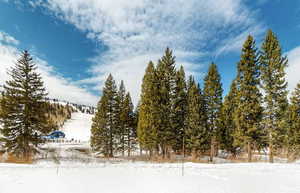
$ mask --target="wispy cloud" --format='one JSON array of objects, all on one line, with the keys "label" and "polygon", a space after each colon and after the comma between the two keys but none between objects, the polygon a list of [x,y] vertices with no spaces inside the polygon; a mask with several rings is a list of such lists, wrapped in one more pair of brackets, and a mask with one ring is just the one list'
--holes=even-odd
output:
[{"label": "wispy cloud", "polygon": [[[63,77],[58,75],[55,71],[46,61],[41,59],[34,55],[34,59],[38,67],[39,73],[42,75],[45,86],[51,98],[56,98],[82,104],[95,105],[98,99],[97,97],[91,94],[85,89],[78,86],[74,84],[69,80]],[[9,70],[20,56],[21,51],[14,45],[10,45],[4,44],[0,40],[0,85],[2,85],[10,78],[7,73],[7,70]],[[19,43],[19,41],[5,33],[5,37],[9,37],[11,38],[6,38],[6,42],[9,42],[15,44]]]},{"label": "wispy cloud", "polygon": [[135,102],[137,102],[141,80],[145,67],[150,59],[157,60],[167,46],[175,50],[175,53],[182,53],[177,55],[177,60],[179,64],[183,64],[191,73],[197,74],[204,65],[198,63],[199,59],[203,59],[206,57],[212,58],[229,52],[236,51],[241,47],[242,42],[249,33],[256,35],[260,35],[263,29],[263,25],[256,18],[255,11],[249,10],[242,0],[209,0],[205,1],[193,0],[113,0],[47,0],[43,2],[39,1],[33,1],[35,6],[44,6],[53,14],[59,18],[72,24],[82,31],[87,33],[87,37],[105,45],[108,49],[97,56],[91,59],[92,65],[89,71],[93,74],[92,78],[80,81],[82,84],[94,84],[96,89],[100,88],[104,79],[108,73],[112,73],[118,80],[123,79],[128,86],[134,97]]},{"label": "wispy cloud", "polygon": [[6,33],[2,31],[0,31],[0,43],[5,44],[9,44],[18,45],[19,43],[20,42],[13,37]]},{"label": "wispy cloud", "polygon": [[299,73],[300,71],[300,46],[293,49],[286,53],[287,57],[288,57],[289,65],[286,71],[287,75],[288,86],[288,90],[290,91],[290,94],[299,82],[300,83]]}]

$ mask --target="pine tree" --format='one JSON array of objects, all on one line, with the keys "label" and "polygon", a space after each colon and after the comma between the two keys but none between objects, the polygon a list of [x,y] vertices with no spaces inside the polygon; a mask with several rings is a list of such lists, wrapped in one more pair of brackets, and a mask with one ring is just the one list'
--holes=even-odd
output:
[{"label": "pine tree", "polygon": [[213,157],[217,154],[216,148],[217,144],[218,128],[218,122],[220,118],[220,112],[222,104],[222,93],[223,91],[221,82],[221,78],[216,66],[213,62],[210,66],[208,73],[205,78],[204,83],[204,94],[207,113],[207,126],[210,133],[211,144],[210,161],[213,161]]},{"label": "pine tree", "polygon": [[179,71],[177,71],[175,80],[176,86],[174,92],[174,96],[173,111],[172,115],[173,115],[171,125],[173,132],[175,136],[174,140],[172,143],[173,147],[171,148],[176,152],[177,152],[181,151],[183,144],[184,131],[185,125],[184,126],[185,121],[185,117],[187,112],[187,87],[185,79],[185,74],[184,69],[181,65]]},{"label": "pine tree", "polygon": [[196,158],[200,152],[204,152],[208,147],[207,145],[209,140],[206,125],[206,119],[205,110],[204,99],[202,95],[201,90],[196,84],[192,77],[189,78],[187,97],[187,113],[185,119],[185,145],[186,149],[192,153],[193,158]]},{"label": "pine tree", "polygon": [[174,115],[173,107],[174,101],[175,76],[176,71],[175,68],[175,58],[172,54],[172,51],[168,48],[167,48],[164,55],[158,62],[156,73],[157,74],[158,82],[159,94],[157,95],[159,104],[159,119],[157,120],[159,124],[158,136],[160,149],[161,149],[163,158],[166,156],[169,157],[170,155],[170,151],[172,147],[176,137],[171,124],[172,120],[171,120]]},{"label": "pine tree", "polygon": [[128,115],[127,115],[125,103],[126,92],[123,80],[122,79],[118,92],[118,102],[117,106],[118,120],[116,133],[118,140],[119,145],[118,143],[119,148],[118,148],[122,153],[123,157],[124,156],[125,150],[125,145],[126,147],[125,140],[125,132],[126,126],[125,126],[127,118]]},{"label": "pine tree", "polygon": [[231,85],[230,90],[226,97],[225,98],[223,103],[221,112],[222,118],[219,128],[220,128],[219,136],[219,140],[221,149],[225,149],[226,151],[231,153],[235,155],[237,150],[237,147],[233,145],[234,139],[234,137],[233,137],[236,126],[234,122],[234,112],[236,111],[237,107],[237,89],[236,80],[234,80]]},{"label": "pine tree", "polygon": [[91,146],[93,151],[98,152],[102,154],[106,157],[112,156],[110,154],[111,147],[110,149],[110,132],[108,129],[109,118],[108,117],[108,101],[106,96],[102,96],[99,102],[98,101],[97,109],[96,113],[92,120],[91,135]]},{"label": "pine tree", "polygon": [[116,85],[114,80],[111,74],[110,74],[107,79],[104,86],[103,90],[103,94],[97,107],[97,112],[94,118],[91,131],[92,135],[91,138],[92,144],[92,148],[97,151],[101,151],[104,155],[109,157],[113,157],[115,151],[117,151],[118,145],[118,137],[117,139],[118,132],[119,116],[118,101],[118,97]]},{"label": "pine tree", "polygon": [[147,67],[145,74],[143,78],[141,94],[141,98],[139,107],[138,126],[137,131],[139,144],[141,149],[144,149],[150,151],[150,157],[153,151],[157,148],[158,144],[158,135],[159,115],[158,111],[159,107],[157,97],[158,96],[157,79],[155,71],[154,64],[150,61]]},{"label": "pine tree", "polygon": [[33,60],[28,51],[24,51],[13,67],[9,72],[10,80],[6,81],[2,95],[1,106],[1,124],[2,122],[1,134],[4,136],[1,138],[7,151],[16,155],[19,157],[27,158],[31,155],[38,152],[38,145],[44,141],[40,137],[48,132],[52,129],[48,127],[48,122],[45,109],[41,108],[45,102],[46,92],[43,83],[41,75],[36,72],[37,68]]},{"label": "pine tree", "polygon": [[133,149],[134,150],[136,143],[135,141],[136,137],[136,133],[135,116],[133,110],[134,107],[133,106],[130,94],[128,92],[125,97],[123,110],[125,119],[124,124],[124,134],[125,148],[127,151],[129,157],[131,153]]},{"label": "pine tree", "polygon": [[300,83],[298,83],[290,99],[291,103],[288,109],[287,118],[288,127],[286,140],[288,149],[288,158],[290,155],[292,159],[295,159],[295,156],[299,155],[300,151]]},{"label": "pine tree", "polygon": [[263,133],[260,123],[261,122],[263,109],[261,105],[261,94],[258,87],[259,85],[259,67],[258,62],[257,51],[255,47],[255,42],[252,36],[249,35],[243,46],[242,51],[241,58],[238,64],[238,75],[237,79],[238,97],[238,106],[235,112],[235,123],[237,127],[234,134],[234,141],[235,145],[240,146],[247,146],[248,156],[248,161],[251,162],[252,158],[252,150],[255,145],[259,147]]},{"label": "pine tree", "polygon": [[287,83],[285,79],[285,70],[288,61],[287,58],[282,56],[281,48],[278,40],[274,33],[270,29],[263,43],[259,59],[261,67],[261,83],[263,89],[265,93],[264,98],[265,105],[266,107],[264,113],[264,121],[268,134],[269,156],[269,160],[272,164],[274,154],[277,148],[284,146],[282,144],[285,132],[282,130],[282,126],[288,104],[287,97]]}]

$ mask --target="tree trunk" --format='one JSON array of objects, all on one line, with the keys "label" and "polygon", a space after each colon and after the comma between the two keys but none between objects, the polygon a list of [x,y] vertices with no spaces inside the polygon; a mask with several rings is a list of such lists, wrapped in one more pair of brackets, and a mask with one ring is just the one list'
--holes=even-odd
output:
[{"label": "tree trunk", "polygon": [[191,153],[192,155],[192,160],[196,160],[197,158],[197,150],[196,152],[195,148],[193,148]]},{"label": "tree trunk", "polygon": [[247,144],[248,158],[248,162],[252,162],[252,151],[251,142],[248,142]]},{"label": "tree trunk", "polygon": [[210,155],[210,160],[208,161],[213,162],[213,158],[215,154],[215,149],[214,145],[215,141],[214,143],[215,140],[213,136],[211,139],[211,143],[210,146],[211,144]]},{"label": "tree trunk", "polygon": [[130,157],[131,151],[131,144],[129,138],[128,141],[128,145],[127,156]]},{"label": "tree trunk", "polygon": [[272,142],[269,147],[269,162],[272,163],[274,162],[273,147]]},{"label": "tree trunk", "polygon": [[273,151],[273,140],[272,142],[273,138],[272,140],[272,135],[270,132],[269,137],[269,162],[272,163],[274,162],[274,158],[273,153],[274,149]]}]

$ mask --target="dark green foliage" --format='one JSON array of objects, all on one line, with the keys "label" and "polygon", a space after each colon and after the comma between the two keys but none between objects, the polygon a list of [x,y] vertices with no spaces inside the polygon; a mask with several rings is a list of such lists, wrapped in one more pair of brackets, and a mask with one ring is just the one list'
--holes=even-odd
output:
[{"label": "dark green foliage", "polygon": [[172,54],[172,51],[168,48],[167,48],[164,55],[158,62],[156,73],[158,82],[157,87],[158,87],[159,95],[158,93],[157,98],[159,105],[159,110],[158,108],[159,115],[159,119],[156,120],[158,124],[158,136],[159,146],[162,152],[163,157],[167,155],[168,156],[171,149],[175,142],[176,137],[172,127],[172,117],[174,117],[174,111],[173,107],[174,103],[174,99],[175,77],[176,72],[175,65],[175,58]]},{"label": "dark green foliage", "polygon": [[142,84],[141,97],[139,108],[138,121],[138,126],[137,131],[139,144],[142,149],[148,150],[152,152],[158,145],[158,131],[159,113],[158,109],[159,109],[157,97],[158,96],[157,79],[154,66],[152,62],[149,62],[148,66],[145,73]]},{"label": "dark green foliage", "polygon": [[117,138],[118,144],[118,150],[120,150],[121,151],[123,156],[124,156],[125,148],[125,132],[127,117],[128,116],[125,108],[125,98],[126,92],[125,88],[124,83],[122,80],[119,88],[117,100],[118,100],[116,111],[118,111],[115,113],[118,113],[118,117],[116,133],[118,140]]},{"label": "dark green foliage", "polygon": [[185,119],[185,145],[187,150],[191,152],[192,152],[193,156],[197,156],[198,152],[203,152],[208,149],[209,145],[209,139],[206,124],[206,118],[204,100],[201,90],[195,83],[195,82],[192,77],[190,77],[188,86],[187,99],[187,113]]},{"label": "dark green foliage", "polygon": [[251,161],[252,157],[252,150],[254,146],[259,147],[262,141],[263,132],[260,123],[261,122],[263,109],[261,105],[261,94],[258,87],[259,85],[259,68],[257,55],[257,51],[255,47],[255,42],[252,36],[248,36],[248,37],[243,46],[242,51],[241,58],[238,64],[238,75],[237,80],[238,96],[237,94],[238,105],[234,115],[235,119],[235,124],[237,127],[234,134],[235,136],[234,141],[235,145],[243,147],[247,145],[248,155],[248,161]]},{"label": "dark green foliage", "polygon": [[210,66],[208,73],[205,78],[204,81],[204,96],[206,108],[207,120],[207,125],[210,137],[211,145],[211,157],[210,155],[211,162],[214,155],[215,156],[217,153],[216,146],[217,148],[217,137],[219,134],[218,126],[221,116],[220,118],[220,114],[222,103],[222,93],[223,91],[221,82],[221,78],[216,66],[213,62]]},{"label": "dark green foliage", "polygon": [[132,102],[131,97],[129,93],[127,93],[125,97],[123,109],[122,109],[124,120],[124,148],[127,152],[128,156],[130,156],[130,153],[135,149],[136,143],[136,136],[137,138],[136,128],[135,113],[134,115],[133,108],[134,108]]},{"label": "dark green foliage", "polygon": [[236,111],[237,107],[237,88],[236,81],[234,80],[231,85],[231,87],[229,92],[225,98],[222,107],[221,114],[222,118],[219,127],[219,132],[218,139],[220,143],[220,148],[235,155],[237,150],[237,147],[233,145],[234,140],[234,136],[233,135],[236,128],[236,126],[234,122],[234,112]]},{"label": "dark green foliage", "polygon": [[46,93],[41,76],[36,71],[37,68],[28,52],[24,51],[15,65],[9,72],[10,80],[5,82],[1,103],[1,122],[4,126],[0,129],[3,136],[1,139],[4,143],[6,150],[18,156],[27,157],[37,152],[38,145],[43,142],[41,139],[41,135],[43,135],[50,131],[45,109],[42,108],[45,102]]},{"label": "dark green foliage", "polygon": [[268,133],[268,141],[270,156],[270,162],[273,162],[273,154],[276,149],[283,146],[284,137],[285,133],[283,125],[285,114],[288,106],[287,95],[287,83],[285,79],[285,70],[288,61],[287,58],[282,56],[281,48],[277,39],[274,33],[270,29],[263,43],[260,55],[259,60],[261,67],[261,83],[263,89],[265,93],[264,98],[264,102],[266,107],[264,111],[264,125]]},{"label": "dark green foliage", "polygon": [[287,120],[287,136],[286,140],[289,153],[289,156],[291,156],[293,160],[297,155],[297,153],[299,157],[300,147],[300,85],[298,82],[297,86],[292,94],[290,101],[291,101],[289,108]]},{"label": "dark green foliage", "polygon": [[113,157],[114,152],[118,150],[119,143],[118,138],[119,114],[118,97],[116,85],[114,80],[111,74],[110,74],[107,79],[104,86],[103,91],[103,95],[97,107],[97,112],[93,120],[91,131],[92,134],[91,139],[91,145],[93,150],[102,153],[106,156]]},{"label": "dark green foliage", "polygon": [[104,95],[98,103],[97,108],[98,110],[92,120],[91,135],[91,144],[92,150],[100,153],[107,157],[111,156],[110,154],[111,150],[110,145],[110,132],[108,129],[108,121],[109,123],[108,114],[108,101],[107,99]]},{"label": "dark green foliage", "polygon": [[173,108],[172,106],[173,111],[171,120],[171,125],[175,137],[172,140],[172,149],[176,152],[180,152],[182,149],[183,143],[184,131],[185,125],[184,125],[186,117],[187,109],[187,87],[185,79],[185,73],[183,67],[181,66],[179,70],[176,74],[175,81],[176,85],[174,91],[174,95]]}]

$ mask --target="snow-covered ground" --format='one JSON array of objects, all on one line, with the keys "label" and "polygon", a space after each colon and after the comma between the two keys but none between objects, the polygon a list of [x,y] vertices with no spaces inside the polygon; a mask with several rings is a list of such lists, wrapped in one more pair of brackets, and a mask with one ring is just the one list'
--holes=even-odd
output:
[{"label": "snow-covered ground", "polygon": [[0,163],[0,193],[18,193],[22,192],[39,193],[118,193],[300,193],[300,163],[286,164],[250,163],[252,164],[211,164],[189,163],[166,163],[160,164],[156,163],[130,162],[123,160],[106,160],[92,157],[89,151],[89,147],[90,131],[92,115],[80,113],[72,113],[72,119],[68,120],[62,129],[65,133],[67,139],[81,140],[80,142],[56,143],[48,143],[43,146],[46,157],[41,157],[36,163],[29,165]]},{"label": "snow-covered ground", "polygon": [[94,115],[87,114],[79,112],[75,112],[77,113],[73,113],[71,119],[66,122],[63,127],[62,130],[66,135],[66,139],[71,140],[69,139],[79,140],[83,142],[89,141],[90,139],[90,132],[92,121],[92,119]]},{"label": "snow-covered ground", "polygon": [[69,162],[65,162],[58,166],[47,162],[41,162],[33,165],[0,164],[0,193],[17,193],[22,192],[41,193],[97,193],[101,192],[106,193],[206,193],[300,193],[300,164],[268,164],[264,163],[242,164],[205,164],[185,163],[184,176],[182,176],[181,163],[169,164],[133,163],[97,163],[85,165],[80,165]]}]

